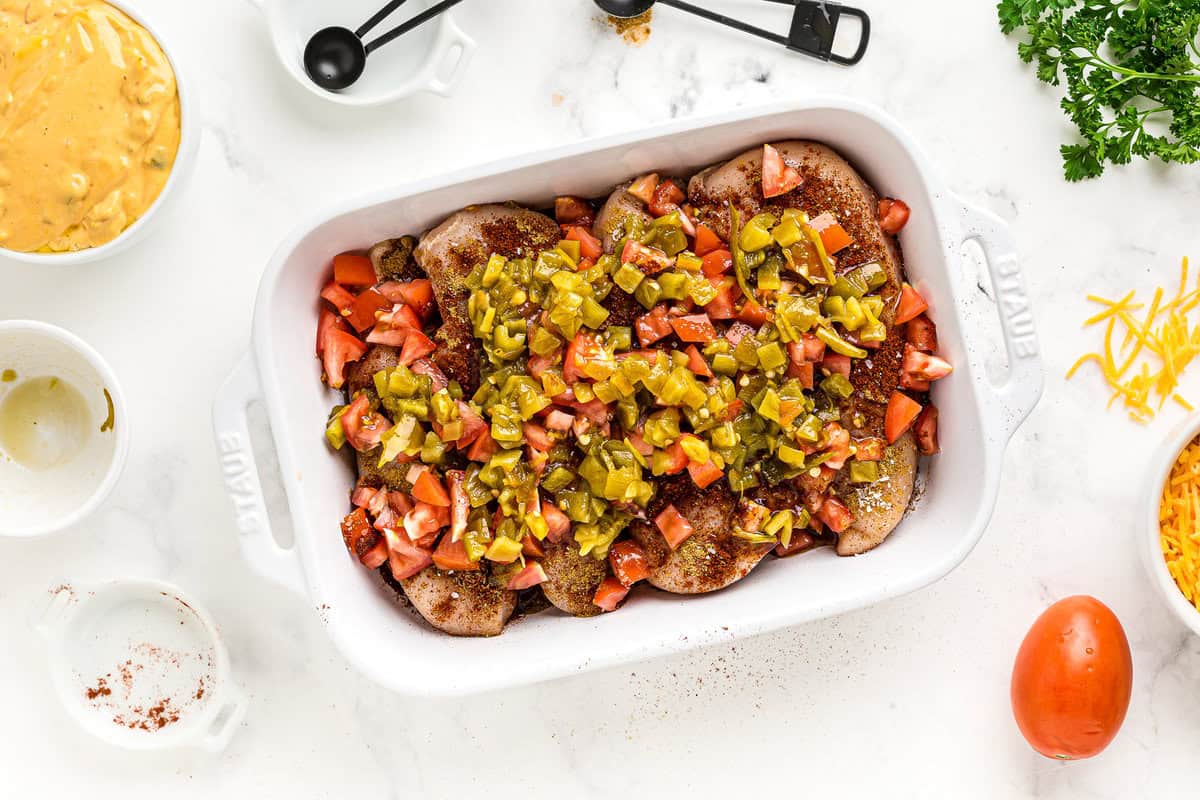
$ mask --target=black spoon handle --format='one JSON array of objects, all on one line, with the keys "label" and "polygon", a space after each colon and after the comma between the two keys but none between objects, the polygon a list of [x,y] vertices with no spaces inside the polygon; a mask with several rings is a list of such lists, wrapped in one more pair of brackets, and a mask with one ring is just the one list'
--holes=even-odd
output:
[{"label": "black spoon handle", "polygon": [[361,38],[388,16],[408,0],[392,0],[377,12],[360,27],[355,31],[355,35]]},{"label": "black spoon handle", "polygon": [[445,0],[435,5],[401,25],[383,34],[365,46],[365,50],[367,54],[401,36],[444,12],[459,3],[463,0]]},{"label": "black spoon handle", "polygon": [[763,38],[786,47],[789,43],[786,37],[771,32],[746,23],[689,3],[682,0],[659,0],[662,4],[679,9],[743,32]]}]

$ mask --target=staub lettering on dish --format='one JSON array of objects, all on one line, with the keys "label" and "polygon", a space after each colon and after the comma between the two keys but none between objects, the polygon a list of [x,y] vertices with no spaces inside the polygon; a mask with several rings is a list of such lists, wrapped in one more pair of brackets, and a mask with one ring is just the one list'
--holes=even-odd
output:
[{"label": "staub lettering on dish", "polygon": [[999,278],[997,285],[998,301],[1002,312],[1005,329],[1015,355],[1022,358],[1032,358],[1037,356],[1038,352],[1031,307],[1021,279],[1018,265],[1015,259],[1004,259],[997,267]]},{"label": "staub lettering on dish", "polygon": [[218,435],[221,465],[229,497],[234,505],[238,530],[245,534],[255,532],[261,528],[257,483],[254,477],[250,459],[242,436],[237,433],[225,432]]}]

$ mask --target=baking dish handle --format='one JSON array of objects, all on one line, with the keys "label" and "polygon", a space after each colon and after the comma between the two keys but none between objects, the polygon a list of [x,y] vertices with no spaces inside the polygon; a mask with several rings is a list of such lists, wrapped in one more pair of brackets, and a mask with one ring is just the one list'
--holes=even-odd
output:
[{"label": "baking dish handle", "polygon": [[1006,382],[998,386],[985,381],[999,412],[1002,440],[1007,441],[1037,405],[1044,388],[1044,368],[1036,335],[1032,307],[1020,269],[1015,241],[1007,224],[990,212],[980,209],[960,199],[963,221],[962,243],[975,240],[982,249],[990,277],[1008,358],[1009,369]]},{"label": "baking dish handle", "polygon": [[260,474],[255,460],[250,437],[247,410],[250,403],[261,396],[260,383],[253,357],[247,353],[218,392],[213,409],[213,425],[227,494],[233,506],[243,555],[253,568],[263,576],[302,595],[306,593],[302,570],[295,550],[280,547],[272,534],[269,516],[261,489]]},{"label": "baking dish handle", "polygon": [[[427,86],[428,90],[443,96],[450,96],[455,90],[466,72],[477,46],[475,41],[460,28],[448,12],[443,18],[439,31],[438,37],[432,50],[434,54],[432,61],[433,67]],[[447,70],[448,74],[443,77],[443,70]]]}]

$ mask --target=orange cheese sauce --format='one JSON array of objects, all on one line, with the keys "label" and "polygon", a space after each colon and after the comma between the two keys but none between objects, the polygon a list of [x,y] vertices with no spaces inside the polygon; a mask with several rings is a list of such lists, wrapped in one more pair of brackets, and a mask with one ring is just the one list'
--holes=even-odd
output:
[{"label": "orange cheese sauce", "polygon": [[113,6],[99,0],[0,0],[0,248],[26,252],[59,252],[86,249],[111,241],[147,211],[165,186],[179,147],[181,132],[180,108],[174,72],[164,52],[148,31]]}]

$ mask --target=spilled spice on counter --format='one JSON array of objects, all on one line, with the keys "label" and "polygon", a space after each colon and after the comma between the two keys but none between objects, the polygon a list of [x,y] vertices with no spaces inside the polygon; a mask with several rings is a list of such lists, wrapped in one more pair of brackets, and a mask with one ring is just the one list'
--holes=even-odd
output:
[{"label": "spilled spice on counter", "polygon": [[648,10],[642,14],[631,18],[623,18],[609,15],[607,19],[608,24],[620,35],[625,42],[634,46],[640,46],[646,42],[651,34],[652,10]]}]

